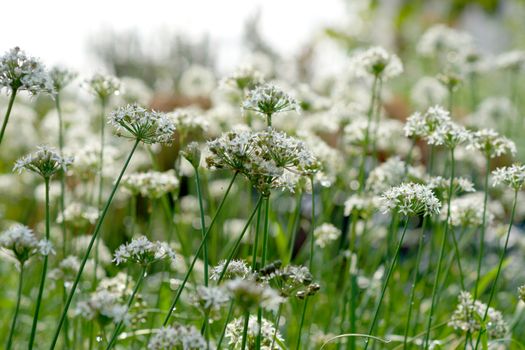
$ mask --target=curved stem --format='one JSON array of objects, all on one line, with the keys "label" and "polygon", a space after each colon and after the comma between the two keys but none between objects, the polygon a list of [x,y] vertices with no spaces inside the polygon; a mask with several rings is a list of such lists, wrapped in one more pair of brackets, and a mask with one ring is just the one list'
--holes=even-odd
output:
[{"label": "curved stem", "polygon": [[[408,226],[408,218],[405,218],[405,222],[402,234],[399,240],[391,263],[388,269],[386,277],[382,287],[380,297],[377,303],[372,322],[369,328],[368,335],[372,335],[379,315],[380,308],[388,286],[392,273],[395,268],[399,255],[401,248]],[[366,350],[370,343],[369,339],[367,338],[364,349]]]},{"label": "curved stem", "polygon": [[141,140],[137,139],[114,185],[111,193],[97,222],[95,229],[81,263],[80,267],[68,296],[50,347],[51,350],[55,348],[62,326],[67,316],[67,312],[71,303],[85,266],[93,246],[98,236],[106,215],[122,178],[140,141]]},{"label": "curved stem", "polygon": [[407,349],[407,342],[411,319],[414,302],[415,293],[416,287],[418,280],[424,240],[425,230],[427,225],[428,219],[427,215],[423,219],[420,236],[419,236],[415,267],[414,270],[409,301],[409,307],[407,319],[405,327],[404,339],[403,344],[403,349]]},{"label": "curved stem", "polygon": [[14,334],[14,332],[19,311],[22,292],[22,287],[24,271],[24,263],[22,262],[21,264],[18,285],[17,294],[17,298],[15,310],[11,326],[7,342],[6,349],[6,350],[10,350],[12,345],[12,341]]},{"label": "curved stem", "polygon": [[230,184],[221,201],[214,216],[211,221],[202,240],[194,257],[179,288],[178,288],[176,296],[174,298],[169,310],[168,311],[163,323],[163,326],[166,326],[173,312],[192,271],[199,256],[202,250],[206,240],[223,206],[232,186],[234,180],[235,180],[237,173],[235,173]]},{"label": "curved stem", "polygon": [[481,276],[481,268],[484,252],[484,246],[486,227],[486,215],[488,199],[488,182],[490,170],[490,156],[488,153],[486,156],[486,168],[484,180],[484,192],[483,213],[481,229],[480,234],[480,243],[477,267],[477,274],[475,286],[474,291],[474,295],[473,299],[476,300],[478,295],[478,289]]},{"label": "curved stem", "polygon": [[4,119],[2,127],[0,133],[0,144],[2,142],[6,128],[11,112],[15,99],[17,93],[17,89],[12,89],[11,94],[9,101],[7,110]]},{"label": "curved stem", "polygon": [[427,350],[429,346],[429,340],[431,327],[433,319],[433,314],[436,303],[436,299],[439,288],[439,283],[441,270],[444,254],[449,227],[449,223],[451,211],[450,205],[453,192],[453,184],[455,168],[454,149],[453,147],[450,151],[451,153],[451,172],[449,188],[447,202],[447,216],[445,220],[445,228],[443,234],[437,268],[434,281],[432,295],[432,299],[430,311],[427,326],[424,344],[424,349]]},{"label": "curved stem", "polygon": [[[141,270],[141,274],[133,290],[131,295],[128,300],[127,304],[126,315],[129,310],[136,295],[143,281],[147,274],[147,265],[145,265]],[[115,327],[115,328],[108,344],[105,350],[109,350],[113,348],[113,347],[116,343],[118,334],[119,334],[124,323],[124,320],[121,320]]]},{"label": "curved stem", "polygon": [[[497,287],[497,283],[502,269],[504,259],[508,246],[511,230],[512,229],[517,201],[518,190],[515,190],[513,203],[510,220],[509,226],[506,235],[505,243],[503,248],[500,254],[498,266],[495,278],[491,288],[489,297],[486,308],[484,313],[483,320],[482,324],[484,324],[487,318],[489,309],[495,293]],[[488,331],[485,329],[483,329],[479,332],[476,343],[475,350],[478,348],[482,333]]]},{"label": "curved stem", "polygon": [[[47,272],[48,258],[48,253],[44,257],[44,261],[39,288],[38,295],[37,294],[36,304],[31,331],[28,348],[32,350],[37,329],[38,319],[43,294]],[[49,178],[45,176],[44,180],[45,184],[45,236],[47,241],[49,241],[50,231],[50,219],[49,196]]]}]

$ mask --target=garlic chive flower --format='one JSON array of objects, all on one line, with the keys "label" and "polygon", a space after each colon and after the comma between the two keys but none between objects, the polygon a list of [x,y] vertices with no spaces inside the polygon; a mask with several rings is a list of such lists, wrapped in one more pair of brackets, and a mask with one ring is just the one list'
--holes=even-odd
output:
[{"label": "garlic chive flower", "polygon": [[38,240],[31,229],[26,226],[19,224],[15,224],[0,234],[0,247],[11,251],[17,260],[22,264],[26,262],[32,255],[39,254],[45,256],[54,253],[53,248],[50,242],[46,240]]},{"label": "garlic chive flower", "polygon": [[500,136],[498,133],[491,129],[483,129],[472,133],[469,145],[468,144],[467,148],[475,149],[480,151],[484,154],[491,158],[493,158],[508,154],[512,156],[515,156],[517,152],[516,146],[513,141],[503,136]]},{"label": "garlic chive flower", "polygon": [[230,86],[238,89],[242,91],[246,89],[252,89],[256,86],[264,83],[263,74],[250,65],[242,65],[235,70],[231,75],[223,79],[220,84],[222,86]]},{"label": "garlic chive flower", "polygon": [[211,313],[210,317],[220,316],[219,313],[222,308],[230,301],[230,295],[224,288],[212,286],[208,287],[204,286],[198,286],[196,289],[195,298],[196,304],[205,312],[209,314]]},{"label": "garlic chive flower", "polygon": [[406,216],[424,215],[429,216],[434,215],[439,213],[441,205],[439,201],[430,188],[424,185],[412,183],[407,183],[387,190],[381,197],[381,208],[384,213],[394,211]]},{"label": "garlic chive flower", "polygon": [[67,69],[59,67],[53,67],[49,72],[49,77],[51,81],[53,88],[53,93],[57,93],[59,92],[76,78],[77,74]]},{"label": "garlic chive flower", "polygon": [[334,241],[338,239],[341,235],[341,230],[333,225],[329,223],[323,223],[315,228],[314,232],[315,244],[321,248],[325,248],[329,243]]},{"label": "garlic chive flower", "polygon": [[298,102],[278,87],[270,84],[265,83],[257,86],[248,92],[247,96],[242,105],[242,109],[246,111],[253,111],[267,117],[270,125],[271,125],[271,116],[275,114],[295,110],[298,114],[300,111],[300,107]]},{"label": "garlic chive flower", "polygon": [[431,145],[437,145],[435,146],[443,145],[450,149],[452,149],[459,145],[467,142],[470,138],[470,132],[464,127],[460,125],[450,121],[450,122],[443,123],[436,128],[427,138],[427,143]]},{"label": "garlic chive flower", "polygon": [[398,56],[390,53],[381,47],[372,47],[364,51],[355,54],[352,59],[352,64],[356,74],[359,77],[365,77],[369,75],[382,79],[383,81],[400,75],[403,71],[403,66]]},{"label": "garlic chive flower", "polygon": [[261,283],[257,283],[253,280],[245,279],[233,279],[235,280],[230,280],[225,283],[227,289],[239,307],[246,311],[252,310],[261,307],[268,310],[277,310],[278,306],[285,300],[279,295],[279,293],[269,286]]},{"label": "garlic chive flower", "polygon": [[115,252],[113,261],[118,265],[125,263],[131,262],[146,266],[160,260],[167,259],[174,261],[176,257],[174,251],[167,243],[158,241],[154,242],[149,241],[146,237],[142,236],[131,241],[131,242],[121,245]]},{"label": "garlic chive flower", "polygon": [[13,171],[20,173],[24,170],[30,171],[40,175],[44,178],[49,178],[61,170],[66,171],[68,166],[73,162],[73,158],[65,158],[60,156],[54,149],[47,146],[38,146],[36,152],[27,155],[17,160],[14,166]]},{"label": "garlic chive flower", "polygon": [[497,186],[503,184],[508,186],[516,191],[520,190],[522,188],[525,181],[525,165],[514,164],[507,167],[498,168],[492,172],[492,177],[493,186]]},{"label": "garlic chive flower", "polygon": [[525,50],[513,50],[500,54],[496,59],[496,63],[497,67],[501,69],[505,69],[513,71],[518,71],[525,67]]},{"label": "garlic chive flower", "polygon": [[[223,278],[228,280],[235,279],[245,279],[252,276],[252,273],[246,262],[242,260],[234,260],[236,259],[230,261],[227,267]],[[211,269],[210,276],[210,280],[218,281],[225,268],[226,260],[223,260],[216,266]]]},{"label": "garlic chive flower", "polygon": [[152,337],[147,348],[149,350],[175,350],[179,349],[190,350],[199,350],[207,348],[207,342],[197,329],[193,326],[176,325],[159,329]]},{"label": "garlic chive flower", "polygon": [[467,332],[474,333],[481,331],[482,329],[486,329],[488,336],[494,339],[503,338],[509,329],[501,313],[489,306],[486,321],[481,324],[487,309],[487,305],[477,300],[474,300],[469,292],[464,291],[460,293],[458,300],[458,304],[448,324],[450,326],[465,333]]},{"label": "garlic chive flower", "polygon": [[115,77],[103,75],[98,73],[89,78],[86,82],[88,89],[96,96],[100,99],[104,101],[108,100],[111,95],[117,95],[120,93],[121,85],[120,81]]},{"label": "garlic chive flower", "polygon": [[[277,350],[282,349],[281,344],[285,343],[278,329],[276,330],[273,323],[264,318],[261,319],[260,328],[257,316],[251,315],[248,320],[248,324],[246,338],[246,349],[256,349],[258,336],[261,335],[260,340],[261,349],[270,350]],[[238,350],[242,348],[244,321],[244,317],[239,317],[230,322],[227,326],[225,335],[229,340],[229,346],[233,349]],[[275,336],[275,343],[274,340],[274,334]]]},{"label": "garlic chive flower", "polygon": [[304,266],[289,265],[283,268],[280,267],[281,263],[277,261],[259,270],[258,275],[259,279],[269,284],[273,288],[278,291],[281,297],[286,298],[293,296],[302,299],[315,294],[320,290],[319,284],[313,282],[313,277],[309,269]]},{"label": "garlic chive flower", "polygon": [[151,171],[140,173],[135,173],[123,176],[122,181],[122,187],[133,195],[140,195],[146,198],[152,198],[154,199],[159,198],[169,193],[173,193],[177,192],[180,186],[180,183],[173,170],[170,170],[165,172]]},{"label": "garlic chive flower", "polygon": [[166,114],[148,110],[135,104],[121,107],[112,112],[109,117],[109,123],[115,127],[117,135],[122,137],[139,140],[146,144],[165,143],[171,143],[175,127],[172,120]]},{"label": "garlic chive flower", "polygon": [[184,158],[187,159],[194,168],[198,168],[200,164],[201,156],[201,152],[199,144],[196,142],[191,142],[181,153]]},{"label": "garlic chive flower", "polygon": [[[439,176],[429,177],[426,182],[426,185],[437,194],[439,195],[439,197],[447,198],[450,185],[450,178],[447,178]],[[455,177],[452,182],[452,195],[457,194],[471,192],[476,192],[473,184],[469,179],[461,177]]]},{"label": "garlic chive flower", "polygon": [[426,112],[422,114],[417,112],[408,117],[404,128],[406,137],[415,138],[427,138],[437,129],[442,125],[450,122],[450,112],[438,105],[429,107]]},{"label": "garlic chive flower", "polygon": [[[451,210],[450,211],[449,224],[455,227],[470,228],[468,227],[474,228],[478,227],[484,223],[483,218],[483,206],[479,204],[483,201],[482,193],[475,193],[452,199],[450,205]],[[494,217],[494,216],[487,207],[486,214],[486,218],[485,222],[490,225]],[[442,211],[441,219],[446,220],[447,206],[445,205]]]},{"label": "garlic chive flower", "polygon": [[468,33],[456,30],[440,23],[429,28],[421,37],[417,46],[417,52],[424,57],[429,57],[451,53],[458,53],[462,51],[467,50],[473,47],[473,38]]},{"label": "garlic chive flower", "polygon": [[10,89],[11,91],[24,90],[34,94],[41,92],[48,91],[52,89],[51,83],[48,75],[45,71],[44,65],[36,58],[28,56],[18,46],[10,50],[0,57],[0,87],[4,87]]}]

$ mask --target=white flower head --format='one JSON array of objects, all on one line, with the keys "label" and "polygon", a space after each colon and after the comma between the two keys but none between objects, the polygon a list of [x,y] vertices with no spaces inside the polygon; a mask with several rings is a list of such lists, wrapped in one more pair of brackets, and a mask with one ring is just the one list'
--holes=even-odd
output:
[{"label": "white flower head", "polygon": [[18,47],[14,47],[0,57],[0,87],[5,87],[11,89],[11,91],[24,90],[34,94],[51,91],[53,87],[43,64],[36,58],[28,56]]},{"label": "white flower head", "polygon": [[226,281],[226,288],[231,293],[232,297],[236,302],[236,304],[244,310],[248,310],[259,307],[269,310],[276,310],[280,304],[284,302],[284,300],[279,294],[279,293],[269,286],[249,279],[241,279],[237,279]]},{"label": "white flower head", "polygon": [[174,251],[167,243],[158,241],[154,242],[149,241],[146,237],[142,236],[131,241],[131,242],[122,245],[115,251],[114,258],[114,262],[118,265],[123,263],[132,262],[146,266],[160,260],[167,259],[174,261],[176,257]]},{"label": "white flower head", "polygon": [[171,143],[175,129],[173,121],[164,113],[146,110],[146,109],[135,104],[125,106],[121,107],[112,112],[108,119],[110,124],[115,127],[118,136],[139,140],[147,144],[164,143]]},{"label": "white flower head", "polygon": [[270,117],[275,114],[278,113],[294,110],[298,113],[300,112],[300,107],[298,102],[294,98],[287,94],[277,86],[265,83],[257,86],[248,92],[247,96],[242,105],[243,110],[254,111],[266,117]]},{"label": "white flower head", "polygon": [[[279,345],[284,341],[279,331],[274,328],[273,323],[264,318],[261,321],[261,326],[259,329],[259,323],[256,316],[251,315],[248,320],[248,324],[246,344],[248,349],[255,349],[257,340],[259,333],[261,334],[261,349],[270,350],[279,350],[283,348]],[[244,318],[240,317],[232,321],[227,325],[225,336],[229,339],[229,344],[233,349],[237,350],[242,348],[242,343],[244,324]],[[275,334],[276,342],[273,341]]]},{"label": "white flower head", "polygon": [[517,155],[517,149],[515,143],[509,139],[503,136],[500,136],[498,133],[491,129],[483,129],[472,133],[470,141],[467,148],[475,149],[480,151],[491,158],[499,157],[506,154],[513,156]]},{"label": "white flower head", "polygon": [[53,87],[53,92],[56,93],[60,92],[64,88],[76,78],[77,74],[67,69],[59,67],[53,67],[49,72],[49,76],[51,80],[51,83]]},{"label": "white flower head", "polygon": [[381,197],[381,207],[383,212],[395,211],[407,216],[421,215],[429,216],[434,215],[439,213],[441,205],[437,198],[429,187],[421,184],[407,183],[387,190]]},{"label": "white flower head", "polygon": [[[252,276],[252,273],[246,262],[242,260],[238,260],[233,259],[229,263],[227,267],[226,266],[226,260],[221,261],[218,265],[212,268],[210,275],[210,279],[215,281],[219,280],[222,274],[224,274],[223,278],[228,280],[237,278],[244,279]],[[227,271],[224,271],[225,267]]]},{"label": "white flower head", "polygon": [[179,188],[180,183],[173,170],[170,170],[165,172],[151,171],[140,173],[136,173],[122,176],[122,187],[133,195],[137,195],[139,194],[147,198],[159,198],[170,192],[176,192]]},{"label": "white flower head", "polygon": [[315,240],[315,244],[321,248],[326,247],[329,243],[334,241],[338,239],[341,235],[341,230],[329,223],[323,223],[315,228],[314,233]]},{"label": "white flower head", "polygon": [[207,342],[197,329],[193,326],[176,325],[174,326],[170,326],[159,329],[156,332],[152,337],[147,348],[149,350],[174,350],[178,349],[191,350],[199,350],[207,348]]},{"label": "white flower head", "polygon": [[120,93],[121,85],[120,81],[116,77],[100,74],[98,73],[93,75],[90,79],[86,80],[86,84],[88,89],[96,96],[102,100],[106,100],[112,95],[116,95]]},{"label": "white flower head", "polygon": [[403,66],[398,56],[390,53],[381,47],[372,47],[364,51],[360,52],[353,56],[352,60],[352,64],[355,70],[355,74],[359,77],[374,76],[386,80],[400,75],[403,71]]},{"label": "white flower head", "polygon": [[15,224],[0,234],[0,247],[11,251],[17,260],[22,264],[35,254],[48,255],[53,253],[53,249],[51,243],[46,240],[38,240],[31,229],[29,227],[19,224]]},{"label": "white flower head", "polygon": [[522,188],[525,181],[525,165],[514,164],[507,167],[498,168],[492,172],[492,176],[493,186],[497,186],[503,184],[508,186],[516,191],[520,190]]},{"label": "white flower head", "polygon": [[38,146],[36,152],[27,155],[17,160],[12,171],[16,171],[20,173],[24,170],[30,171],[40,175],[45,178],[49,178],[61,170],[65,171],[69,165],[73,163],[73,158],[62,158],[54,149],[47,146]]}]

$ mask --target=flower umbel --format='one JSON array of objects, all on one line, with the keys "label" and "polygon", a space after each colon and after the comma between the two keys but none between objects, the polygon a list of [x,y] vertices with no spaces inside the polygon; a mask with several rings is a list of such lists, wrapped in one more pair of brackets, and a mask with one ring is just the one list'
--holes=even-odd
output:
[{"label": "flower umbel", "polygon": [[144,266],[148,265],[160,260],[166,259],[175,260],[175,253],[171,247],[167,243],[158,241],[154,242],[149,241],[146,237],[142,236],[140,238],[134,239],[129,243],[121,245],[115,252],[114,256],[114,260],[117,265],[124,263],[131,262],[137,263]]},{"label": "flower umbel", "polygon": [[53,149],[47,146],[38,146],[36,152],[27,155],[17,160],[12,171],[16,171],[20,173],[24,170],[30,171],[40,175],[45,178],[49,178],[61,170],[65,171],[69,165],[73,162],[73,158],[63,158]]}]

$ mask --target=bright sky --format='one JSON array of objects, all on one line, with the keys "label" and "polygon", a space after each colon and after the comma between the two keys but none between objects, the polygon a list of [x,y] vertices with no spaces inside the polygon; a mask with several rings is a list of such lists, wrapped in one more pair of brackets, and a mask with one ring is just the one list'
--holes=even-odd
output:
[{"label": "bright sky", "polygon": [[0,22],[0,51],[4,52],[11,47],[19,46],[31,55],[40,57],[46,65],[61,64],[85,71],[97,69],[90,66],[86,45],[86,39],[101,33],[104,28],[113,28],[117,30],[135,29],[146,37],[157,31],[165,29],[172,31],[178,29],[197,37],[207,32],[211,35],[212,40],[219,44],[219,65],[224,68],[232,67],[237,62],[230,62],[239,54],[238,49],[245,19],[260,8],[262,12],[261,31],[264,37],[285,53],[290,53],[297,49],[319,26],[340,22],[344,5],[342,0],[163,0],[52,0],[48,1],[34,0],[6,1],[2,3],[3,16]]}]

